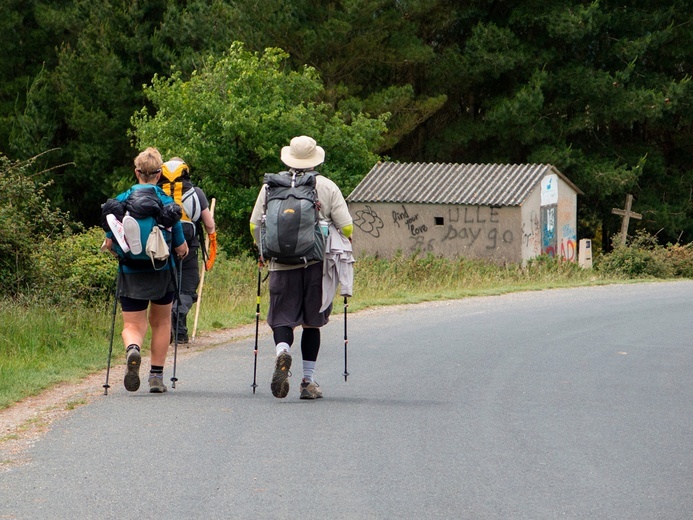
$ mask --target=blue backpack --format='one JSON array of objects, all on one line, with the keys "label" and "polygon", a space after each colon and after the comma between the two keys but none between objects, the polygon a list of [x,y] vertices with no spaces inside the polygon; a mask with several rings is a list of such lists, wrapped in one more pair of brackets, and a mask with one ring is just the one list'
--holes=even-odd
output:
[{"label": "blue backpack", "polygon": [[146,251],[146,245],[150,235],[156,226],[160,229],[164,239],[170,250],[172,245],[172,233],[168,229],[180,220],[182,212],[180,207],[174,203],[164,204],[159,195],[165,195],[161,188],[154,186],[150,188],[132,188],[126,192],[119,199],[109,199],[102,207],[102,227],[107,231],[112,231],[107,222],[108,215],[112,213],[121,224],[127,215],[135,219],[139,227],[140,235],[141,252],[136,254],[131,251],[125,252],[115,239],[112,248],[118,255],[123,265],[138,268],[150,267],[153,265],[155,269],[160,269],[166,265],[167,260],[157,260],[149,257]]}]

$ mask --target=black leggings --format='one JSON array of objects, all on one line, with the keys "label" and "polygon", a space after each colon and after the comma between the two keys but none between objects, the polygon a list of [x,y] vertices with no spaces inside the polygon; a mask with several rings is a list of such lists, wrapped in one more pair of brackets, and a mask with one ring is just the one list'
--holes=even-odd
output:
[{"label": "black leggings", "polygon": [[[320,328],[304,328],[302,332],[301,341],[301,349],[303,361],[316,361],[318,356],[321,340]],[[277,327],[273,329],[273,334],[275,345],[284,342],[291,346],[294,340],[294,333],[292,327]]]}]

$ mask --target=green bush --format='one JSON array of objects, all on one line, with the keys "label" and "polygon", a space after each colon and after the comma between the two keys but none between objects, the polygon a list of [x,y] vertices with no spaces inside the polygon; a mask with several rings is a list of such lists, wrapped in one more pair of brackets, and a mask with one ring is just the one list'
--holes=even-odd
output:
[{"label": "green bush", "polygon": [[170,77],[155,76],[144,90],[149,105],[132,116],[133,136],[138,147],[156,146],[165,157],[178,156],[184,158],[191,168],[196,181],[208,196],[217,198],[215,219],[222,232],[218,244],[229,254],[254,253],[247,221],[259,191],[264,173],[285,170],[286,166],[280,161],[280,151],[294,135],[312,135],[329,154],[329,159],[320,169],[321,173],[337,183],[345,194],[350,192],[379,159],[377,152],[385,137],[387,115],[372,117],[356,108],[343,112],[324,102],[325,87],[316,70],[310,67],[293,70],[287,66],[288,54],[279,48],[267,48],[262,54],[247,50],[242,42],[233,42],[222,57],[206,59],[194,74],[186,77],[181,71],[174,70]]},{"label": "green bush", "polygon": [[[639,231],[624,245],[619,245],[610,253],[599,257],[595,264],[595,268],[604,274],[637,278],[651,277],[658,278],[669,278],[677,275],[673,263],[668,257],[667,249],[657,243],[656,237],[644,231]],[[618,235],[613,239],[618,242]]]},{"label": "green bush", "polygon": [[673,275],[676,277],[693,278],[693,244],[679,245],[681,244],[669,244],[666,249],[665,256],[667,262],[673,270]]},{"label": "green bush", "polygon": [[75,299],[92,303],[108,299],[113,292],[117,267],[117,262],[111,254],[102,252],[100,248],[105,236],[102,228],[94,227],[83,233],[66,236],[59,240],[45,239],[34,252],[33,262],[39,269],[34,278],[32,287],[34,296],[44,301],[53,303],[68,302]]},{"label": "green bush", "polygon": [[34,157],[26,161],[11,161],[4,156],[0,156],[0,218],[0,295],[15,297],[26,293],[39,271],[34,254],[37,244],[45,239],[58,240],[74,226],[69,220],[69,215],[58,209],[53,208],[44,191],[47,185],[36,183],[35,178],[40,172],[35,171],[35,163],[38,157]]}]

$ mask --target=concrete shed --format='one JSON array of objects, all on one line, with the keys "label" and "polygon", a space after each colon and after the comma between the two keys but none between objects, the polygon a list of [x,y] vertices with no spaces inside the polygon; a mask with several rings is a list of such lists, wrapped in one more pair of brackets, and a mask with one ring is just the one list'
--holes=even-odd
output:
[{"label": "concrete shed", "polygon": [[583,192],[552,165],[536,164],[447,164],[378,162],[346,199],[355,224],[353,245],[356,256],[367,254],[388,258],[400,251],[407,255],[419,252],[450,257],[456,256],[483,259],[499,263],[519,263],[541,254],[555,255],[571,261],[577,260],[577,195]]}]

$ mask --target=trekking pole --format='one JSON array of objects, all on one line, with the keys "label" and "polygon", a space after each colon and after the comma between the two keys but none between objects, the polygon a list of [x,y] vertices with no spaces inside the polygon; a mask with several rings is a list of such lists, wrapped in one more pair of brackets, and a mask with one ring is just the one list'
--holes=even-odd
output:
[{"label": "trekking pole", "polygon": [[255,343],[254,346],[254,367],[253,382],[252,386],[254,395],[258,385],[256,384],[257,362],[258,349],[259,329],[260,306],[261,286],[261,264],[262,263],[258,262],[258,273],[257,288],[256,311]]},{"label": "trekking pole", "polygon": [[104,386],[104,395],[108,395],[108,390],[110,387],[109,382],[110,368],[112,355],[114,336],[114,330],[116,317],[117,305],[117,289],[120,271],[120,264],[116,275],[114,290],[113,294],[114,298],[112,315],[112,319],[110,331],[110,339],[108,357],[106,379]]},{"label": "trekking pole", "polygon": [[182,276],[183,267],[182,265],[183,261],[181,258],[180,263],[180,267],[177,271],[175,259],[173,260],[174,270],[174,277],[176,280],[177,305],[176,312],[176,329],[173,334],[174,340],[174,355],[173,374],[171,378],[172,388],[175,389],[177,380],[176,373],[178,338],[178,325],[180,317],[181,296]]},{"label": "trekking pole", "polygon": [[[191,341],[194,342],[195,339],[200,309],[202,297],[202,291],[204,284],[205,275],[206,269],[205,265],[206,261],[205,258],[206,254],[203,254],[203,260],[203,264],[201,268],[200,281],[197,301],[196,306],[194,322],[193,329],[191,337]],[[215,206],[216,200],[217,199],[213,198],[210,205],[210,212],[213,218]],[[208,234],[205,238],[205,248],[203,249],[203,253],[209,248],[209,237]]]},{"label": "trekking pole", "polygon": [[347,296],[344,296],[344,372],[343,374],[345,382],[347,381],[347,377],[349,376],[349,372],[347,370],[347,347],[348,343],[347,334],[347,313],[348,305]]}]

